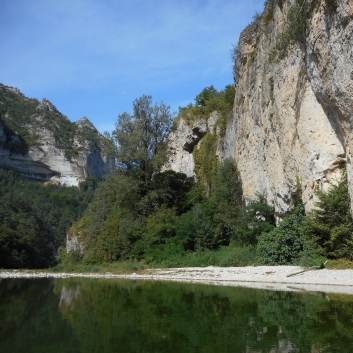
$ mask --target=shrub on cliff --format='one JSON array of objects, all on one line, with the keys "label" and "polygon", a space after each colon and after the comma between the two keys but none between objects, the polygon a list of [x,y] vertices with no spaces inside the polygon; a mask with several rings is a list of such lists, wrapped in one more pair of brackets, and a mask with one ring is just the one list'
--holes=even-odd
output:
[{"label": "shrub on cliff", "polygon": [[226,121],[233,108],[235,93],[235,85],[228,85],[222,90],[218,92],[211,84],[211,86],[204,88],[201,93],[196,96],[194,104],[190,103],[187,107],[179,107],[179,117],[182,117],[187,123],[192,124],[194,121],[202,119],[208,119],[211,113],[217,111],[220,117],[217,122],[217,124],[223,132],[225,129]]},{"label": "shrub on cliff", "polygon": [[[287,16],[285,23],[285,28],[283,32],[279,34],[274,48],[270,53],[270,60],[277,58],[280,60],[284,59],[289,51],[295,43],[304,42],[305,38],[305,33],[307,26],[307,21],[310,17],[315,6],[315,2],[308,2],[305,0],[295,0],[294,4],[290,8],[288,11]],[[331,0],[326,1],[331,2]]]}]

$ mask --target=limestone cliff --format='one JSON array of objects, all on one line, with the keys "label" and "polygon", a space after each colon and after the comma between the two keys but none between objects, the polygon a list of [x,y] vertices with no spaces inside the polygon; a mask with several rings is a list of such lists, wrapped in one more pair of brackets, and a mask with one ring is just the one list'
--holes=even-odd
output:
[{"label": "limestone cliff", "polygon": [[[299,185],[302,190],[302,198],[307,211],[314,207],[316,187],[324,190],[341,175],[342,167],[346,165],[350,192],[353,197],[353,168],[352,164],[353,138],[353,0],[328,1],[324,0],[299,1],[291,0],[269,0],[264,14],[242,32],[240,37],[235,68],[236,91],[233,115],[228,121],[225,136],[220,139],[218,151],[221,159],[228,157],[235,158],[242,179],[245,198],[251,199],[258,193],[265,194],[268,202],[275,205],[277,215],[282,216],[293,209],[299,195]],[[295,3],[301,3],[306,15],[305,26],[301,40],[295,41],[284,55],[273,56],[274,50],[281,34],[288,28],[288,12]],[[175,170],[188,171],[193,167],[192,156],[185,147],[189,132],[181,140],[178,146],[184,146],[182,154],[174,155],[171,161],[190,160],[188,166],[171,167]],[[197,122],[190,130],[197,130]],[[172,152],[178,150],[174,146]]]},{"label": "limestone cliff", "polygon": [[168,148],[168,161],[161,170],[171,170],[183,173],[190,177],[195,177],[195,164],[193,154],[194,148],[200,148],[201,140],[207,133],[217,133],[216,124],[218,117],[217,112],[213,112],[208,119],[197,120],[191,124],[187,123],[184,119],[179,119],[177,126],[169,135]]},{"label": "limestone cliff", "polygon": [[114,159],[103,152],[103,138],[87,118],[83,118],[73,124],[53,106],[48,100],[44,99],[40,102],[35,99],[28,99],[17,89],[0,84],[0,167],[24,173],[29,180],[59,182],[68,186],[76,185],[87,176],[92,176],[99,179],[114,168]]}]

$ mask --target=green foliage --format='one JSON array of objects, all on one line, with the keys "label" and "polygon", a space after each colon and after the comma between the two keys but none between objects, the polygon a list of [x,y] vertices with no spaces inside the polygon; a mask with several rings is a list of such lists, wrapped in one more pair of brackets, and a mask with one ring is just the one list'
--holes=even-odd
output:
[{"label": "green foliage", "polygon": [[309,246],[313,247],[316,254],[320,256],[324,256],[333,259],[344,258],[353,259],[353,221],[350,206],[350,199],[348,191],[346,172],[337,185],[332,185],[331,189],[326,193],[318,191],[317,194],[321,200],[316,204],[317,209],[313,211],[304,219],[302,230],[304,236]]},{"label": "green foliage", "polygon": [[198,204],[191,210],[194,232],[193,238],[194,248],[197,251],[202,251],[206,249],[213,249],[217,247],[217,234],[215,233],[214,226],[212,218],[212,211],[207,203],[203,204]]},{"label": "green foliage", "polygon": [[146,221],[146,230],[142,237],[142,239],[146,247],[146,248],[161,244],[167,244],[174,241],[172,239],[175,235],[175,224],[177,217],[175,208],[168,208],[163,205],[163,206],[154,213],[149,216]]},{"label": "green foliage", "polygon": [[277,58],[281,60],[285,58],[288,52],[294,44],[302,40],[305,33],[307,19],[311,16],[311,11],[306,6],[306,0],[295,0],[294,5],[289,9],[286,20],[286,25],[285,29],[278,37],[275,47],[270,54],[270,60]]},{"label": "green foliage", "polygon": [[77,266],[80,262],[82,258],[82,255],[80,250],[73,250],[69,252],[67,252],[66,247],[59,247],[58,252],[56,258],[59,263],[65,266]]},{"label": "green foliage", "polygon": [[151,204],[147,205],[150,212],[163,206],[169,208],[175,208],[177,215],[181,214],[189,209],[188,203],[193,204],[190,200],[189,193],[194,185],[193,178],[189,178],[184,174],[175,172],[170,170],[160,173],[155,173],[149,186],[148,198]]},{"label": "green foliage", "polygon": [[274,207],[267,205],[266,198],[262,195],[258,195],[258,197],[252,201],[248,202],[247,206],[243,208],[241,216],[236,229],[236,233],[233,238],[238,242],[242,244],[248,244],[253,246],[257,246],[258,239],[262,233],[266,233],[271,232],[275,226]]},{"label": "green foliage", "polygon": [[191,211],[182,215],[177,222],[176,235],[186,250],[192,250],[203,251],[206,249],[215,249],[222,245],[228,245],[231,239],[235,237],[236,230],[242,210],[242,186],[239,174],[234,161],[226,158],[225,162],[218,164],[210,177],[212,186],[209,190],[209,198],[196,203]]},{"label": "green foliage", "polygon": [[3,104],[0,104],[0,123],[3,123],[6,127],[5,132],[10,142],[11,137],[17,136],[20,141],[17,143],[5,144],[1,147],[7,147],[13,152],[22,153],[26,153],[28,147],[37,145],[37,135],[29,133],[28,129],[26,129],[26,125],[34,118],[32,118],[36,113],[36,108],[39,103],[36,99],[30,99],[26,98],[18,91],[12,88],[0,84],[0,100]]},{"label": "green foliage", "polygon": [[262,234],[258,239],[258,243],[257,250],[260,257],[260,263],[264,265],[294,265],[299,263],[300,257],[305,246],[303,238],[300,231],[304,216],[304,208],[300,203],[293,213],[285,218],[277,228],[274,228],[271,232]]},{"label": "green foliage", "polygon": [[194,218],[198,213],[190,211],[183,214],[177,219],[176,224],[176,237],[175,239],[176,243],[181,244],[185,251],[195,251],[196,248],[194,240],[197,229],[197,225],[198,219]]},{"label": "green foliage", "polygon": [[219,92],[212,86],[204,88],[200,94],[196,96],[194,105],[190,103],[187,107],[180,108],[179,117],[183,118],[187,123],[191,125],[194,121],[202,119],[209,119],[211,113],[216,111],[219,115],[217,123],[221,130],[221,131],[225,131],[227,119],[232,111],[234,102],[235,93],[235,89],[234,85],[227,85],[224,89]]},{"label": "green foliage", "polygon": [[264,11],[262,15],[262,22],[265,29],[266,32],[270,24],[273,20],[274,16],[274,9],[275,3],[274,5],[274,0],[266,0],[265,3],[264,7]]},{"label": "green foliage", "polygon": [[45,185],[27,182],[24,177],[17,177],[14,172],[0,169],[0,268],[42,268],[55,264],[55,251],[64,244],[67,230],[78,219],[93,197],[97,182],[92,178],[80,184],[80,187],[66,187],[59,185]]},{"label": "green foliage", "polygon": [[193,153],[195,164],[195,171],[197,176],[202,182],[206,187],[207,194],[209,194],[210,190],[212,187],[212,180],[215,173],[217,169],[218,163],[216,155],[216,151],[218,142],[218,138],[216,134],[208,133],[202,140],[199,148],[194,150]]},{"label": "green foliage", "polygon": [[203,89],[201,93],[196,96],[195,101],[195,106],[198,107],[205,107],[209,101],[215,100],[215,99],[219,98],[219,92],[215,89],[213,85],[209,86],[211,87],[207,87]]},{"label": "green foliage", "polygon": [[256,252],[254,247],[248,246],[237,246],[233,245],[227,246],[222,246],[215,250],[207,249],[203,251],[192,251],[186,252],[177,245],[170,245],[163,247],[163,252],[160,252],[160,257],[155,254],[153,260],[148,265],[152,267],[171,267],[205,267],[209,266],[230,267],[237,267],[254,265],[256,262]]},{"label": "green foliage", "polygon": [[238,76],[237,67],[236,65],[238,57],[242,54],[241,53],[240,49],[239,44],[235,45],[232,45],[232,49],[230,51],[231,61],[233,64],[233,76],[236,77]]},{"label": "green foliage", "polygon": [[[154,174],[152,179],[146,183],[135,174],[130,174],[128,170],[120,170],[116,174],[107,176],[97,189],[94,199],[86,211],[84,217],[69,230],[69,236],[78,236],[84,245],[85,251],[81,262],[85,264],[96,264],[113,261],[142,260],[150,264],[165,266],[181,262],[187,252],[208,253],[217,249],[221,246],[230,244],[231,239],[235,239],[240,223],[244,222],[242,208],[242,186],[239,173],[233,160],[227,158],[223,163],[215,164],[211,174],[207,174],[210,188],[208,198],[201,183],[195,183],[183,174],[170,171]],[[245,263],[245,256],[238,246],[224,256],[219,256],[215,261],[223,266],[229,263]],[[264,225],[256,225],[256,231],[267,229]],[[244,253],[248,254],[250,248],[247,244],[244,248]],[[248,216],[249,228],[254,227],[255,219],[251,225]],[[69,261],[65,260],[67,264],[75,262],[77,257]],[[262,209],[270,212],[262,204]]]},{"label": "green foliage", "polygon": [[132,258],[141,259],[147,251],[149,251],[157,245],[169,243],[169,238],[174,237],[173,226],[176,217],[191,207],[188,203],[188,194],[192,186],[192,181],[183,174],[170,171],[154,174],[152,179],[147,183],[140,180],[138,176],[132,175],[127,171],[121,170],[113,174],[108,175],[99,186],[92,202],[85,212],[85,216],[70,229],[69,235],[79,234],[85,246],[85,251],[82,261],[86,263],[94,264]]},{"label": "green foliage", "polygon": [[[131,218],[131,214],[134,214],[134,205],[139,201],[139,183],[124,173],[108,174],[104,180],[99,185],[94,198],[89,206],[85,211],[84,217],[85,222],[81,220],[71,228],[69,234],[75,235],[79,233],[82,241],[85,245],[85,251],[83,259],[84,263],[92,264],[99,263],[106,261],[113,261],[119,259],[125,252],[129,244],[128,235],[128,230],[132,225]],[[124,222],[127,218],[130,222]]]},{"label": "green foliage", "polygon": [[242,212],[243,202],[242,195],[243,195],[241,179],[234,160],[229,158],[224,160],[224,162],[218,165],[213,175],[211,194],[209,201],[213,209],[213,219],[218,237],[218,243],[229,244],[230,240],[235,238],[236,231]]},{"label": "green foliage", "polygon": [[[7,137],[6,142],[1,142],[1,147],[9,150],[14,153],[20,153],[24,154],[28,153],[29,147],[39,146],[39,134],[41,130],[45,129],[51,132],[55,139],[55,146],[60,149],[64,150],[66,158],[70,159],[76,157],[80,150],[87,149],[86,141],[90,141],[89,150],[101,152],[112,157],[113,154],[111,141],[104,136],[100,135],[96,129],[91,124],[87,125],[84,124],[79,127],[76,123],[71,123],[68,118],[59,112],[48,100],[44,99],[41,103],[36,99],[29,99],[16,89],[0,84],[0,124],[5,126],[4,130]],[[74,141],[81,143],[80,147],[75,146]]]},{"label": "green foliage", "polygon": [[120,166],[143,177],[145,182],[149,181],[155,171],[158,171],[166,159],[166,142],[173,120],[173,116],[169,110],[171,108],[163,103],[152,105],[152,97],[144,95],[133,102],[133,115],[126,112],[120,115],[116,124],[116,128],[113,134],[117,143],[117,160]]}]

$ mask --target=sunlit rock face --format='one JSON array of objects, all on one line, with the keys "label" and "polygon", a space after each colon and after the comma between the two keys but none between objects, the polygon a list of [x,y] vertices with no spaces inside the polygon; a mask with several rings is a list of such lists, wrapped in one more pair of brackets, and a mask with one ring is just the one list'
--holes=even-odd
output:
[{"label": "sunlit rock face", "polygon": [[65,150],[55,147],[55,139],[52,133],[45,129],[41,129],[35,133],[39,136],[39,147],[30,147],[27,153],[23,154],[19,153],[14,153],[7,149],[0,147],[0,167],[18,172],[25,173],[28,179],[38,181],[49,181],[58,182],[70,186],[76,186],[89,175],[100,179],[108,172],[113,170],[114,166],[114,159],[101,155],[94,147],[90,141],[85,141],[84,145],[78,145],[80,148],[78,154],[70,159],[65,156]]},{"label": "sunlit rock face", "polygon": [[203,119],[197,120],[192,123],[187,123],[184,119],[180,119],[175,129],[169,134],[168,145],[168,161],[161,170],[171,170],[183,173],[190,177],[196,177],[194,169],[195,165],[193,155],[194,148],[199,148],[202,138],[208,133],[217,133],[216,124],[219,115],[215,112],[212,113],[208,119]]},{"label": "sunlit rock face", "polygon": [[330,184],[340,177],[343,168],[346,164],[351,193],[353,193],[353,178],[351,160],[352,140],[353,86],[353,2],[348,0],[338,1],[337,11],[328,11],[323,1],[315,8],[308,25],[308,33],[304,43],[295,45],[284,60],[270,62],[269,55],[278,35],[283,29],[283,23],[289,8],[295,1],[275,1],[273,20],[265,33],[260,22],[253,24],[241,34],[239,44],[240,54],[237,61],[237,89],[235,99],[233,119],[228,122],[225,142],[224,157],[229,156],[235,158],[242,177],[245,198],[252,198],[257,193],[265,194],[269,203],[274,204],[278,215],[283,215],[292,210],[299,195],[299,185],[302,190],[302,199],[307,211],[314,207],[316,189],[327,190]]},{"label": "sunlit rock face", "polygon": [[[107,156],[102,153],[98,143],[103,138],[87,118],[83,118],[73,124],[52,105],[48,100],[44,99],[40,102],[34,99],[28,99],[18,90],[11,87],[0,85],[1,95],[0,103],[5,105],[14,102],[24,110],[19,116],[10,109],[0,118],[0,167],[25,174],[28,180],[46,182],[50,181],[72,186],[77,186],[79,182],[90,176],[100,179],[108,172],[113,171],[115,162],[113,158]],[[58,139],[68,132],[57,129],[54,134],[53,120],[62,127],[70,129],[72,137],[65,140],[67,144],[61,148]],[[21,134],[4,124],[4,120],[16,127],[17,118],[25,122],[20,126]],[[35,143],[28,145],[21,137],[24,133],[35,138]],[[72,152],[68,155],[68,150]]]},{"label": "sunlit rock face", "polygon": [[[273,10],[273,18],[265,29],[261,18],[245,29],[239,39],[239,53],[235,69],[236,91],[232,118],[228,120],[225,136],[220,141],[220,159],[230,157],[236,160],[243,184],[244,197],[252,200],[258,193],[266,195],[268,203],[275,206],[277,216],[281,217],[293,210],[300,196],[307,211],[311,210],[317,200],[315,194],[316,190],[327,190],[341,175],[343,169],[346,165],[350,193],[353,197],[353,171],[352,162],[353,140],[353,4],[352,0],[339,0],[337,9],[327,9],[324,1],[318,2],[308,22],[307,33],[304,42],[295,44],[284,59],[271,61],[269,57],[279,34],[284,30],[287,13],[294,0],[275,0]],[[170,164],[177,171],[187,170],[190,176],[193,167],[192,157],[182,152],[189,159],[186,167],[180,163]],[[179,144],[173,140],[174,152],[173,161],[188,160],[178,152],[186,138],[182,138]]]}]

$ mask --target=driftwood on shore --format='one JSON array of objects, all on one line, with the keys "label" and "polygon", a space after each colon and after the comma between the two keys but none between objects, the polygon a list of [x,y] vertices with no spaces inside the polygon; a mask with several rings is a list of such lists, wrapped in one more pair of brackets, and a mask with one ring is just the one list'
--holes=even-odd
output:
[{"label": "driftwood on shore", "polygon": [[327,260],[323,265],[319,266],[313,266],[298,272],[291,274],[290,274],[285,277],[290,277],[303,273],[307,271],[313,270],[317,270],[324,269],[325,267],[326,262],[327,264]]}]

